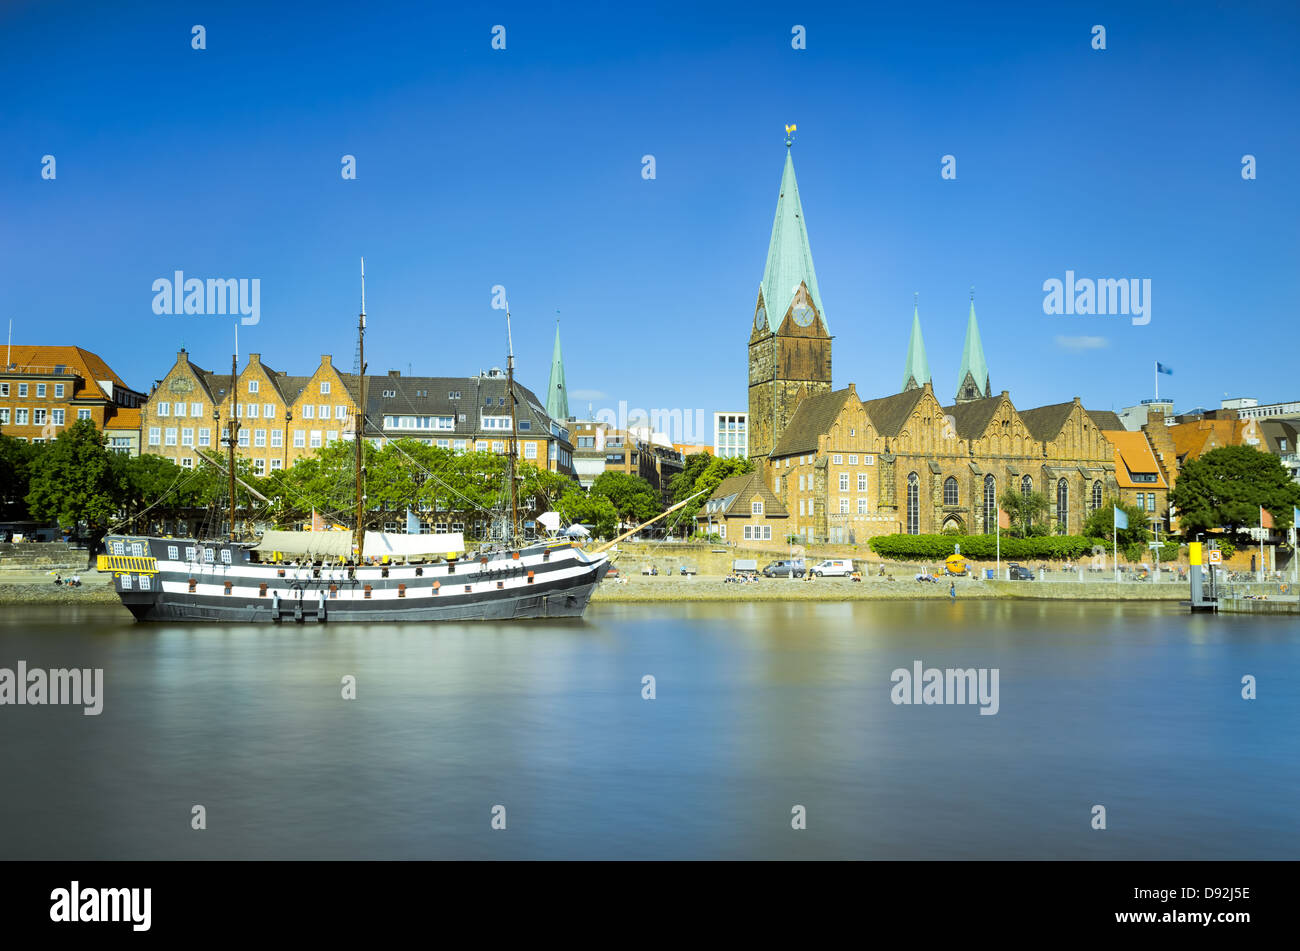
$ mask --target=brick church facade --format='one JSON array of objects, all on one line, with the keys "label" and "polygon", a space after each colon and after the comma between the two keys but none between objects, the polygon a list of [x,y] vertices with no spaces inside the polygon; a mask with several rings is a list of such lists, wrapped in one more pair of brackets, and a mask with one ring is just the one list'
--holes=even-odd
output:
[{"label": "brick church facade", "polygon": [[[1018,410],[1007,391],[992,392],[972,296],[961,365],[953,397],[942,399],[931,379],[916,308],[900,392],[864,400],[853,385],[832,389],[832,341],[816,278],[788,140],[787,153],[765,269],[748,335],[749,428],[750,456],[772,497],[763,508],[765,518],[783,514],[783,537],[771,539],[772,548],[783,546],[790,534],[805,542],[863,544],[873,536],[898,533],[993,532],[996,523],[999,497],[1007,487],[1045,493],[1051,502],[1052,530],[1076,534],[1091,511],[1118,494],[1114,448],[1103,431],[1123,429],[1113,412],[1088,410],[1077,400]],[[742,538],[744,511],[730,511],[728,539]],[[700,514],[700,529],[708,530],[708,505]]]}]

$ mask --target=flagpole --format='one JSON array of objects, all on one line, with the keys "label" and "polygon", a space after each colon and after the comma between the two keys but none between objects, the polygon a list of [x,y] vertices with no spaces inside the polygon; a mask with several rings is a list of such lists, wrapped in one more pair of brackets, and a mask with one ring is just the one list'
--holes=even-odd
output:
[{"label": "flagpole", "polygon": [[1114,506],[1112,511],[1113,545],[1113,562],[1115,578],[1115,582],[1118,586],[1119,581],[1118,568],[1117,522],[1115,515]]},{"label": "flagpole", "polygon": [[1260,507],[1260,549],[1259,568],[1257,574],[1257,582],[1262,583],[1263,579],[1264,563],[1264,538],[1263,515],[1264,511],[1262,505]]},{"label": "flagpole", "polygon": [[999,509],[999,514],[997,519],[995,532],[996,546],[996,566],[995,577],[1001,581],[1000,564],[1000,531],[1001,513]]},{"label": "flagpole", "polygon": [[1158,403],[1158,386],[1159,366],[1159,362],[1156,360],[1155,365],[1154,381],[1155,387],[1155,399]]}]

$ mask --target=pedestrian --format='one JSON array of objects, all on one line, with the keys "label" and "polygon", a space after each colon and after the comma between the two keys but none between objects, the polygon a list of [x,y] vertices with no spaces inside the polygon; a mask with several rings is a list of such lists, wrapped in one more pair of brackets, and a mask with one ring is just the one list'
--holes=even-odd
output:
[{"label": "pedestrian", "polygon": [[955,588],[955,581],[950,583],[950,598],[955,599],[956,595]]}]

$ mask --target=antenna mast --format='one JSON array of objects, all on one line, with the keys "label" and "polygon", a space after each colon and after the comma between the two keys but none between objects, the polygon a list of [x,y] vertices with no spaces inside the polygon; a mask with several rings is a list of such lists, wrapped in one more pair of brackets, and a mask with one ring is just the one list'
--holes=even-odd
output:
[{"label": "antenna mast", "polygon": [[354,538],[357,562],[360,565],[364,552],[364,508],[365,504],[363,458],[363,443],[367,396],[366,375],[366,365],[364,359],[364,336],[366,324],[364,275],[364,257],[361,261],[361,306],[358,327],[359,401],[354,429],[355,461],[355,492],[356,504]]}]

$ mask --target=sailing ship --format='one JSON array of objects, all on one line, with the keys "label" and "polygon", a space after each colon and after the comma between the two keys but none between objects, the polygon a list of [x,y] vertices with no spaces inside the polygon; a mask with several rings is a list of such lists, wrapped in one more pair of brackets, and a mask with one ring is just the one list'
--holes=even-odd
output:
[{"label": "sailing ship", "polygon": [[[581,617],[595,587],[610,568],[608,549],[644,526],[647,522],[590,552],[558,529],[558,519],[552,519],[550,537],[528,542],[519,534],[519,504],[515,478],[517,441],[509,439],[506,473],[509,502],[502,539],[469,553],[460,534],[399,534],[365,531],[366,503],[363,452],[367,403],[364,341],[366,326],[363,260],[361,307],[358,324],[359,408],[353,431],[355,450],[355,514],[353,531],[266,531],[254,542],[237,538],[235,449],[239,427],[232,384],[227,437],[230,502],[229,538],[207,539],[108,534],[98,557],[98,570],[112,573],[119,599],[139,621],[277,622],[282,621],[451,621]],[[513,347],[507,310],[507,391],[510,399],[512,435],[517,433]],[[232,381],[237,379],[237,352],[232,361]],[[683,502],[649,521],[666,516]]]}]

